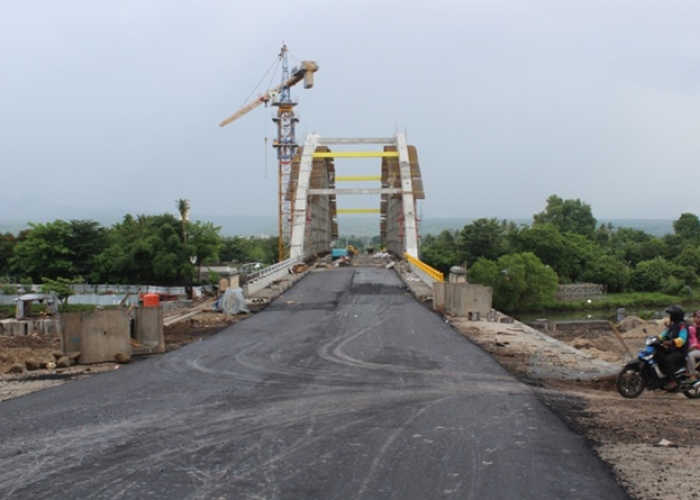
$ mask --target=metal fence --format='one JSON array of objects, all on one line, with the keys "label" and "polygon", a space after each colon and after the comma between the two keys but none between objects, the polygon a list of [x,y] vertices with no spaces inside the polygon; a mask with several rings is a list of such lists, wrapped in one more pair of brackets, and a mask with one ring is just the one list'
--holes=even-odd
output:
[{"label": "metal fence", "polygon": [[578,301],[601,296],[606,294],[606,288],[603,284],[587,283],[559,285],[555,298],[560,301]]},{"label": "metal fence", "polygon": [[[102,284],[98,285],[80,284],[75,284],[70,286],[75,293],[69,299],[69,304],[81,304],[101,306],[116,306],[126,298],[125,303],[130,304],[138,304],[139,294],[152,293],[167,295],[186,296],[185,287],[179,286],[170,287],[146,285],[114,285]],[[11,284],[8,289],[14,293],[0,293],[0,305],[15,305],[17,297],[26,293],[39,293],[42,285],[21,285]],[[195,286],[192,291],[196,296],[201,295],[203,291],[201,286]]]},{"label": "metal fence", "polygon": [[291,269],[296,265],[304,262],[305,254],[274,264],[254,273],[246,275],[246,282],[243,286],[244,294],[249,297],[268,286],[274,281],[291,272]]}]

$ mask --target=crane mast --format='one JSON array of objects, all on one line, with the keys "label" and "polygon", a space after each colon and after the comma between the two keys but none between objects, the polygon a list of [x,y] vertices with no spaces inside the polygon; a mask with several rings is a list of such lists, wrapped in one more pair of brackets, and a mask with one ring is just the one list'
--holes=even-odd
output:
[{"label": "crane mast", "polygon": [[291,235],[292,201],[287,195],[290,182],[292,165],[293,161],[298,149],[295,134],[295,127],[298,120],[294,113],[294,108],[297,104],[291,97],[291,87],[303,80],[305,89],[313,88],[313,75],[318,69],[317,63],[310,61],[303,61],[290,72],[288,62],[288,49],[284,44],[279,55],[282,69],[281,84],[265,93],[244,106],[219,124],[222,128],[263,104],[277,107],[277,113],[273,120],[277,126],[277,136],[272,143],[277,152],[278,164],[278,226],[279,231],[278,248],[278,257],[280,261],[286,258],[287,249]]},{"label": "crane mast", "polygon": [[[295,135],[295,126],[298,120],[294,113],[294,107],[297,103],[291,99],[290,86],[283,84],[278,99],[273,101],[273,105],[277,107],[277,115],[273,120],[277,126],[277,137],[273,142],[273,147],[277,149],[278,166],[278,230],[279,234],[278,243],[278,258],[281,262],[287,257],[286,252],[291,236],[292,202],[287,195],[291,176],[292,161],[298,148]],[[289,81],[289,70],[286,45],[281,50],[282,64],[282,82]]]}]

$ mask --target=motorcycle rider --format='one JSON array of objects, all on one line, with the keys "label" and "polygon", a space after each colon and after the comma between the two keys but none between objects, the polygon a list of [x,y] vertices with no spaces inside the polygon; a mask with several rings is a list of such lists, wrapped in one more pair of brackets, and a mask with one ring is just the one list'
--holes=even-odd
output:
[{"label": "motorcycle rider", "polygon": [[673,305],[668,307],[663,311],[669,315],[669,322],[668,326],[659,336],[663,344],[668,349],[662,354],[661,366],[665,374],[669,379],[669,382],[664,386],[663,390],[674,390],[678,385],[678,381],[675,379],[674,374],[676,367],[684,363],[688,352],[688,329],[684,320],[685,312],[679,305]]},{"label": "motorcycle rider", "polygon": [[688,329],[689,333],[688,342],[688,353],[686,359],[688,373],[690,382],[697,382],[699,373],[695,371],[695,367],[698,360],[700,360],[700,310],[696,310],[693,314],[693,324]]}]

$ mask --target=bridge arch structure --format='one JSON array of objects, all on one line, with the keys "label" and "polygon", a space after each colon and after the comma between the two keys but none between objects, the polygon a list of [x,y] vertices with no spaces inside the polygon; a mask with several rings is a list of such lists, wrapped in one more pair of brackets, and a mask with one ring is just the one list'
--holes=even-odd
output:
[{"label": "bridge arch structure", "polygon": [[[404,134],[399,133],[392,137],[376,138],[325,138],[315,134],[308,135],[301,151],[295,156],[284,196],[288,213],[283,214],[289,223],[288,233],[282,236],[288,242],[289,258],[294,259],[310,255],[327,253],[338,238],[337,214],[345,212],[362,213],[380,213],[379,226],[381,238],[388,250],[398,255],[409,255],[418,258],[419,222],[416,208],[417,200],[425,198],[416,147],[407,144]],[[352,158],[378,158],[381,175],[374,176],[336,176],[336,160],[346,161]],[[379,195],[380,207],[376,208],[343,211],[336,207],[336,198],[342,195]],[[337,188],[336,183],[345,180],[379,181],[381,186],[370,188]],[[332,150],[331,147],[350,145],[381,146],[376,150],[362,151]]]}]

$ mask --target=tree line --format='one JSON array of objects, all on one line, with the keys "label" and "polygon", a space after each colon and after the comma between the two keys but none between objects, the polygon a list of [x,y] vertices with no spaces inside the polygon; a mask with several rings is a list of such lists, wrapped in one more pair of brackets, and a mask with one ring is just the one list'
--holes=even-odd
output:
[{"label": "tree line", "polygon": [[[177,200],[179,217],[168,213],[157,215],[125,215],[122,221],[106,228],[94,220],[57,220],[45,223],[29,223],[27,228],[15,235],[9,232],[0,233],[0,283],[49,284],[47,288],[53,290],[64,289],[72,283],[107,284],[124,284],[143,283],[159,285],[186,285],[196,283],[200,266],[225,263],[232,265],[254,262],[270,265],[278,260],[278,236],[263,237],[221,236],[220,227],[208,222],[188,221],[189,201]],[[366,244],[380,246],[379,235],[373,238],[348,236],[337,243],[361,248]]]},{"label": "tree line", "polygon": [[690,291],[700,283],[700,221],[696,215],[684,212],[673,224],[673,233],[658,238],[641,230],[597,223],[590,206],[578,199],[564,199],[552,194],[548,199],[544,210],[534,215],[531,225],[520,225],[504,220],[480,218],[456,231],[446,230],[437,235],[427,235],[422,238],[420,254],[423,261],[445,273],[454,265],[467,267],[470,282],[483,284],[494,287],[494,306],[504,311],[520,311],[537,308],[552,301],[558,284],[582,283],[587,282],[605,285],[609,292],[660,292],[671,295],[679,295]]},{"label": "tree line", "polygon": [[[673,233],[658,238],[638,229],[596,223],[590,206],[578,199],[564,199],[552,194],[547,200],[546,208],[527,225],[491,218],[478,219],[458,230],[446,230],[436,235],[425,235],[421,240],[420,256],[423,261],[447,274],[453,265],[466,266],[470,282],[494,287],[494,306],[504,312],[539,308],[552,301],[558,284],[590,282],[604,284],[609,292],[661,292],[673,295],[683,294],[700,283],[700,221],[696,215],[684,212],[673,224]],[[180,217],[171,214],[126,216],[119,222],[107,228],[92,220],[77,220],[34,223],[16,235],[9,233],[0,234],[0,281],[36,284],[49,281],[68,281],[92,283],[141,283],[171,285],[186,285],[196,282],[199,267],[215,263],[276,262],[278,238],[221,237],[220,228],[208,222],[188,221],[180,199],[178,206]],[[341,242],[361,248],[369,242],[375,247],[380,238],[358,238],[350,236]]]},{"label": "tree line", "polygon": [[46,223],[30,223],[28,228],[15,235],[11,233],[0,234],[0,279],[6,282],[37,284],[48,281],[69,280],[74,282],[122,284],[141,283],[164,285],[185,285],[196,283],[200,266],[218,263],[275,262],[277,251],[277,237],[224,237],[220,235],[220,228],[209,222],[191,221],[165,213],[158,215],[126,215],[121,222],[107,228],[92,220],[57,220]]}]

